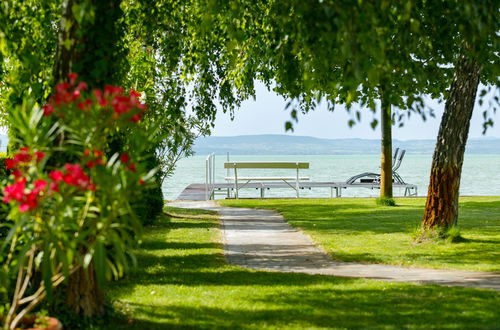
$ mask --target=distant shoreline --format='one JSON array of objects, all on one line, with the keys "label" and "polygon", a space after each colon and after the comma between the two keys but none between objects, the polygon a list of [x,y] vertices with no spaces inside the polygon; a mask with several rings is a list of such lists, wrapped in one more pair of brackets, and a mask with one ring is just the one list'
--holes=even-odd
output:
[{"label": "distant shoreline", "polygon": [[[351,138],[343,139],[325,139],[303,136],[273,135],[241,135],[243,136],[220,137],[215,136],[201,137],[197,139],[193,148],[196,155],[206,155],[211,153],[220,154],[247,155],[349,155],[378,154],[380,150],[380,140]],[[500,139],[494,138],[486,138],[482,139],[470,139],[467,144],[466,154],[483,155],[500,155]],[[435,140],[411,140],[403,141],[394,139],[393,144],[393,150],[397,148],[404,149],[410,154],[417,155],[432,155],[435,147]]]}]

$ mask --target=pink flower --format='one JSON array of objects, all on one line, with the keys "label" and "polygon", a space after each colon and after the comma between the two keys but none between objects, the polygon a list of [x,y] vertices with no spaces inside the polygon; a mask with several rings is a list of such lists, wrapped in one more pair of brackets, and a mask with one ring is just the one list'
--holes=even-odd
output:
[{"label": "pink flower", "polygon": [[73,100],[77,100],[81,95],[81,94],[80,90],[76,89],[75,89],[72,94],[73,96]]}]

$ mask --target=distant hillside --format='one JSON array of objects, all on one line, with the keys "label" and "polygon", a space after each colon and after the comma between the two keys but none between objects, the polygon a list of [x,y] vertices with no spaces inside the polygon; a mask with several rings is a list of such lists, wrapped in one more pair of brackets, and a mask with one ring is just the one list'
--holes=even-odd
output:
[{"label": "distant hillside", "polygon": [[[193,149],[197,155],[206,155],[211,153],[224,154],[228,152],[233,155],[320,155],[377,154],[380,150],[380,141],[368,139],[325,139],[303,136],[273,135],[242,135],[244,136],[220,137],[201,137],[197,139]],[[500,154],[500,139],[485,138],[483,139],[472,139],[468,141],[466,152],[470,154]],[[435,146],[435,140],[411,140],[405,141],[393,140],[393,147],[405,149],[412,154],[432,154]],[[0,151],[6,151],[8,140],[6,135],[0,135]]]},{"label": "distant hillside", "polygon": [[[270,154],[277,155],[309,155],[362,154],[375,154],[380,152],[380,140],[356,139],[325,139],[303,136],[271,135],[243,135],[245,136],[221,137],[202,137],[197,140],[194,147],[194,151],[199,155],[205,155],[210,153],[223,154],[228,153],[242,155],[266,155]],[[483,139],[472,139],[468,141],[466,153],[474,154],[500,154],[500,139],[485,138]],[[410,140],[406,141],[394,140],[393,143],[394,148],[398,147],[404,149],[413,154],[432,154],[435,146],[435,140]]]}]

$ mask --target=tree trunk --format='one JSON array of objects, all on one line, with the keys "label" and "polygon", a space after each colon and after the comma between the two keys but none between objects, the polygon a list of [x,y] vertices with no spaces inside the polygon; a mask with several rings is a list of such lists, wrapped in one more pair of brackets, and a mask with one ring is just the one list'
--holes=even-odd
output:
[{"label": "tree trunk", "polygon": [[63,14],[61,18],[60,27],[58,34],[58,42],[54,64],[53,75],[54,82],[57,83],[67,80],[68,74],[72,71],[72,67],[75,51],[75,36],[77,29],[77,22],[72,12],[73,0],[66,0],[63,5]]},{"label": "tree trunk", "polygon": [[392,173],[392,127],[391,104],[382,98],[381,105],[381,163],[380,186],[380,198],[393,198]]},{"label": "tree trunk", "polygon": [[451,86],[449,97],[446,102],[435,149],[433,157],[428,193],[422,226],[428,229],[438,226],[446,228],[457,224],[458,216],[458,206],[460,179],[466,143],[479,81],[480,66],[473,60],[462,57],[455,67],[454,77]]},{"label": "tree trunk", "polygon": [[67,288],[67,303],[69,308],[76,314],[88,317],[98,315],[102,315],[104,312],[104,296],[97,284],[93,263],[92,261],[87,269],[80,268],[70,276]]}]

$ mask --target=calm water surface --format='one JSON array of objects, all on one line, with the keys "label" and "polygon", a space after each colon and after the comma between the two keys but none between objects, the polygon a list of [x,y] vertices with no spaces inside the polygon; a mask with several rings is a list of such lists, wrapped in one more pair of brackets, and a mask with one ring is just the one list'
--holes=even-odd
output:
[{"label": "calm water surface", "polygon": [[[373,155],[296,155],[288,156],[280,155],[244,156],[230,155],[230,161],[304,161],[310,163],[310,169],[301,171],[301,175],[310,177],[310,181],[332,181],[343,182],[352,176],[364,172],[379,172],[380,155]],[[500,195],[500,155],[470,155],[465,156],[460,192],[461,195]],[[163,191],[165,199],[175,199],[188,184],[195,183],[205,183],[205,162],[206,156],[194,156],[179,161],[175,174],[164,182]],[[407,183],[417,184],[418,188],[418,196],[426,196],[429,179],[429,173],[433,155],[406,155],[398,172]],[[295,176],[294,170],[282,170],[263,169],[259,170],[238,170],[239,175],[250,176],[274,176],[278,175]],[[379,191],[362,188],[349,188],[343,191],[343,196],[357,197],[362,196],[378,196]],[[216,155],[216,182],[224,183],[224,177],[228,175],[222,165],[226,160],[226,155]],[[330,188],[315,188],[311,190],[301,190],[301,197],[330,197]],[[275,189],[266,192],[266,197],[294,197],[294,191],[290,189]],[[259,197],[259,191],[251,189],[241,189],[240,197]],[[404,191],[395,189],[395,195],[403,195]]]}]

